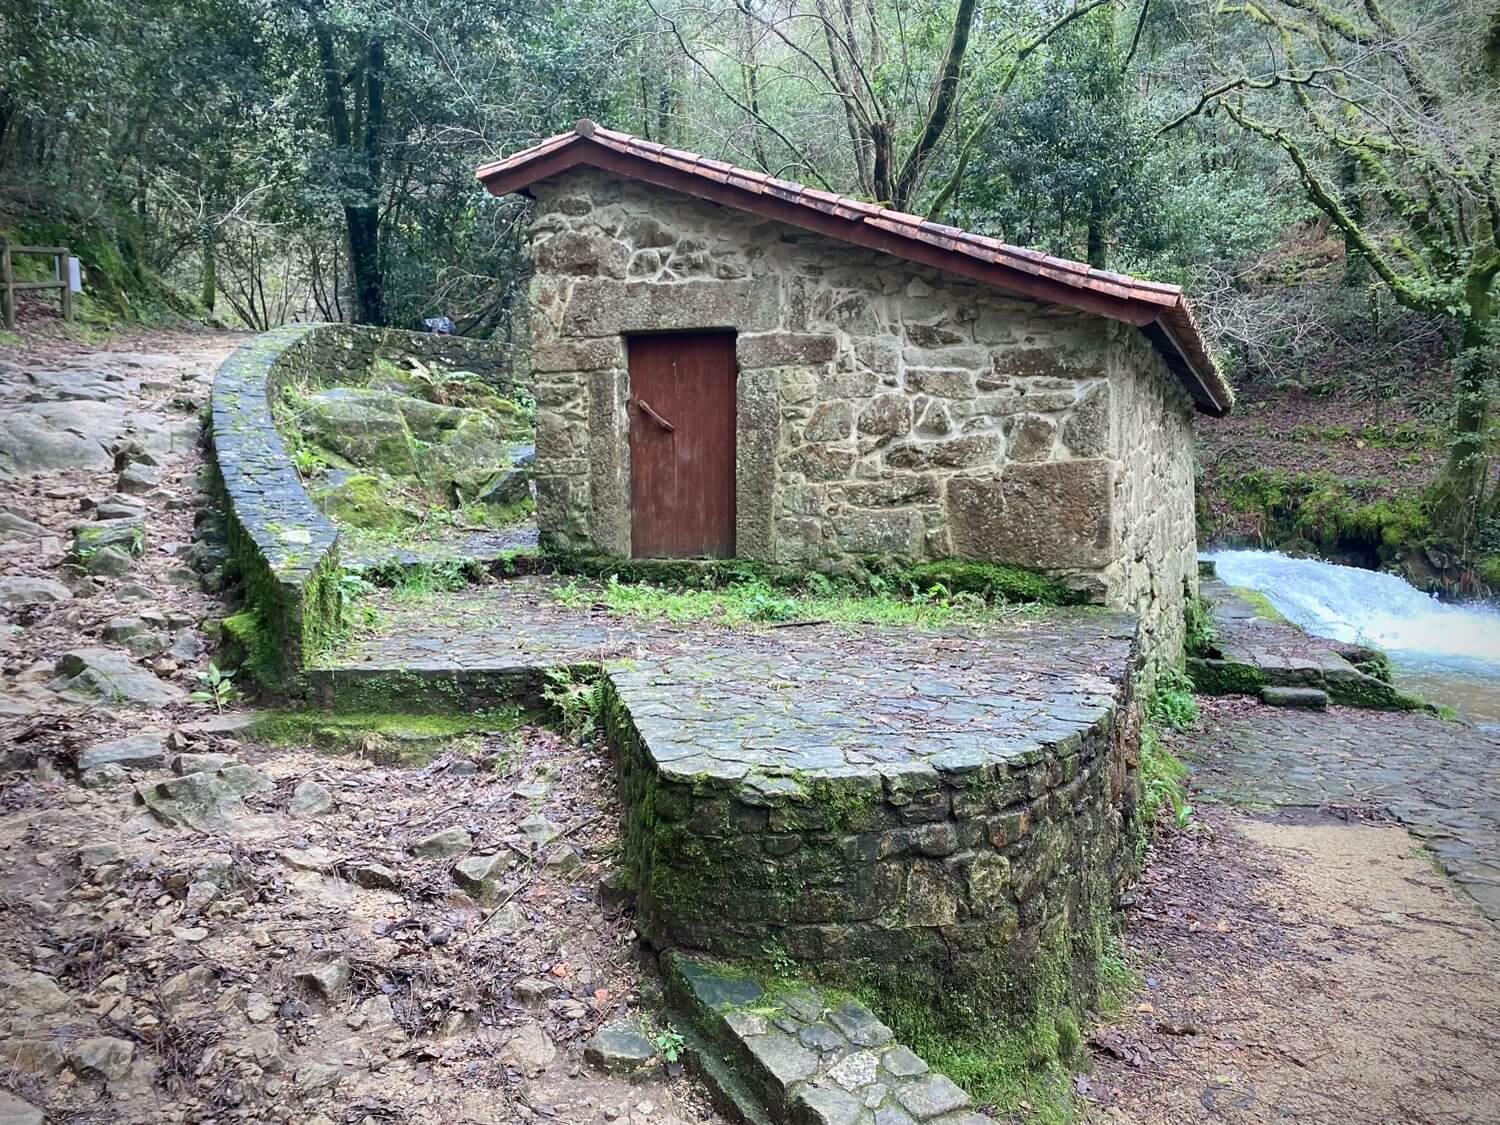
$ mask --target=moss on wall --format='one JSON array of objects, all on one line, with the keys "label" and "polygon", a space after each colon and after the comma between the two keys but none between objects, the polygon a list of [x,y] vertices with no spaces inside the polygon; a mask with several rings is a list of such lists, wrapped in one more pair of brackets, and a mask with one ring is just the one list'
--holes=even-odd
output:
[{"label": "moss on wall", "polygon": [[616,576],[621,582],[650,584],[691,589],[715,589],[752,581],[790,592],[824,592],[842,589],[861,594],[892,591],[925,593],[939,586],[951,594],[973,594],[987,601],[1055,605],[1085,604],[1086,596],[1044,573],[1006,565],[953,559],[910,565],[872,558],[830,574],[804,567],[742,560],[651,560],[562,552],[546,552],[542,559],[554,572],[603,579]]}]

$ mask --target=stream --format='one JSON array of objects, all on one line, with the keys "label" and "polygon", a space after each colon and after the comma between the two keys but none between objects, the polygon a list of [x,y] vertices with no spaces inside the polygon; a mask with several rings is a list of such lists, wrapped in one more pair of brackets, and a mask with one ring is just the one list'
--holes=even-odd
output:
[{"label": "stream", "polygon": [[1262,551],[1226,550],[1207,552],[1223,582],[1263,592],[1279,612],[1310,633],[1340,641],[1370,644],[1388,652],[1399,686],[1431,702],[1448,705],[1486,729],[1500,729],[1500,611],[1488,604],[1446,603],[1420,591],[1395,575]]}]

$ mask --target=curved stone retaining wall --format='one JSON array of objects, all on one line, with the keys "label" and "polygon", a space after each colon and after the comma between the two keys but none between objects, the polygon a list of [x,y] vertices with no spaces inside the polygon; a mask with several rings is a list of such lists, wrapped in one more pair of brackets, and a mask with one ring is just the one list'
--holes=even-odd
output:
[{"label": "curved stone retaining wall", "polygon": [[[1019,1018],[1096,999],[1098,964],[1118,894],[1131,872],[1137,795],[1132,677],[1140,662],[1132,650],[1123,677],[1097,691],[1069,688],[1064,699],[1031,692],[1012,701],[1016,724],[990,739],[981,730],[964,751],[923,759],[915,742],[904,759],[842,752],[845,763],[826,769],[827,750],[809,746],[806,769],[762,770],[731,761],[707,761],[685,743],[712,740],[713,730],[687,731],[680,747],[661,741],[657,714],[632,699],[632,676],[650,679],[661,697],[663,672],[649,657],[626,669],[612,669],[602,684],[606,725],[618,752],[628,818],[627,853],[639,900],[639,930],[653,946],[696,951],[732,962],[760,963],[783,956],[816,968],[820,979],[862,986],[955,1014],[1005,1011]],[[849,738],[857,717],[829,719],[825,745],[845,752],[863,744]],[[738,731],[749,719],[716,710],[716,725]],[[972,699],[961,706],[994,710],[993,700]],[[1048,715],[1043,728],[1027,728],[1035,711]],[[791,748],[777,741],[774,757],[786,760]]]},{"label": "curved stone retaining wall", "polygon": [[287,382],[362,382],[377,355],[404,355],[465,370],[496,380],[508,379],[508,368],[498,349],[482,341],[340,324],[289,325],[261,334],[234,352],[216,374],[212,400],[211,440],[225,498],[231,550],[245,583],[246,610],[226,620],[226,632],[242,647],[248,667],[265,686],[285,688],[340,625],[338,531],[307,495],[274,422],[271,405]]},{"label": "curved stone retaining wall", "polygon": [[336,529],[307,495],[273,419],[270,405],[290,371],[321,349],[317,338],[321,325],[297,325],[266,332],[238,349],[217,371],[212,398],[212,444],[224,494],[231,550],[245,584],[246,610],[226,620],[226,631],[244,650],[244,656],[258,678],[274,687],[302,668],[307,651],[314,651],[338,624],[341,603],[334,577],[338,570]]}]

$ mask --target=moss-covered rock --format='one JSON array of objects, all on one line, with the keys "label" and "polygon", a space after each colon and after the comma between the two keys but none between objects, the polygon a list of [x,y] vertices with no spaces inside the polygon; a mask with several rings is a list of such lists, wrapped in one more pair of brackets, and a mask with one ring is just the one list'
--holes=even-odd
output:
[{"label": "moss-covered rock", "polygon": [[405,419],[394,406],[397,395],[339,386],[310,395],[298,421],[303,435],[317,445],[332,451],[352,464],[363,468],[383,470],[395,476],[414,476],[417,470],[417,452]]},{"label": "moss-covered rock", "polygon": [[312,496],[322,510],[342,526],[371,530],[390,530],[415,526],[421,522],[422,514],[412,506],[402,501],[398,492],[389,480],[369,474],[351,476],[315,492]]},{"label": "moss-covered rock", "polygon": [[[306,395],[294,420],[304,441],[333,455],[326,460],[343,462],[365,472],[382,474],[394,483],[387,491],[403,491],[445,505],[461,504],[482,496],[501,475],[512,470],[519,454],[530,448],[513,442],[508,421],[483,410],[442,404],[390,390],[361,387],[332,387]],[[388,528],[404,526],[403,520],[365,518],[351,526]],[[324,506],[336,519],[339,513]]]}]

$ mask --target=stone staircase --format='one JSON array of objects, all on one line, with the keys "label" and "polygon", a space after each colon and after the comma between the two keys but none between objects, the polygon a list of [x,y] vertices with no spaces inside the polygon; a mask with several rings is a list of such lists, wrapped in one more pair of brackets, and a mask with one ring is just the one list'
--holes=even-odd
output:
[{"label": "stone staircase", "polygon": [[988,1125],[990,1119],[975,1112],[967,1093],[894,1038],[893,1031],[857,1000],[829,996],[803,983],[782,981],[766,984],[746,974],[678,954],[664,956],[669,1003],[688,1021],[693,1033],[689,1043],[695,1065],[724,1112],[752,1125]]}]

